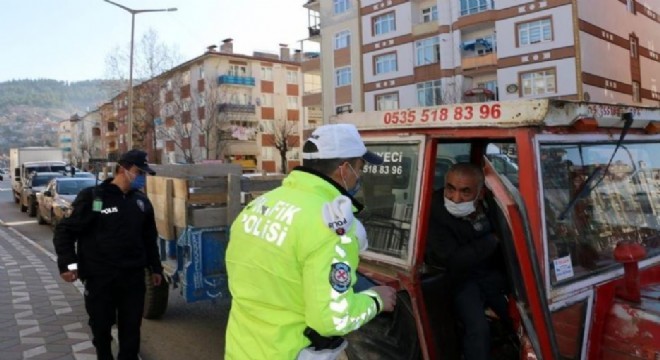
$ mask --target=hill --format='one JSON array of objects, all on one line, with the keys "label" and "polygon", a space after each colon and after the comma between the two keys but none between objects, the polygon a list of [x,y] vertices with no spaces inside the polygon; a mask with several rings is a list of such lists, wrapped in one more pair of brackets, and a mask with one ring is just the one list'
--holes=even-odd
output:
[{"label": "hill", "polygon": [[77,82],[69,82],[46,79],[14,80],[0,83],[0,132],[2,136],[0,143],[0,154],[8,154],[8,148],[24,146],[57,146],[57,125],[63,120],[68,119],[75,113],[82,115],[97,108],[101,104],[113,96],[110,89],[117,89],[116,82],[105,80],[89,80]]}]

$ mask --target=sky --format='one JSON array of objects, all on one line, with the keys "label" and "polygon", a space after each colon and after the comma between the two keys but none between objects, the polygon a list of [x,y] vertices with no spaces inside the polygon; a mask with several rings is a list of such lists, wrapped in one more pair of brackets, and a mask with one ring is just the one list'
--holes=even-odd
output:
[{"label": "sky", "polygon": [[[127,11],[101,0],[0,0],[0,82],[16,79],[34,79],[43,78],[70,81],[106,78],[107,72],[105,58],[117,47],[128,49],[131,35],[131,15]],[[234,38],[234,52],[244,54],[260,51],[279,53],[279,44],[284,43],[293,49],[301,46],[300,40],[307,38],[308,14],[302,6],[306,0],[112,0],[132,9],[146,9],[177,8],[176,12],[143,13],[135,15],[135,44],[139,42],[143,34],[150,28],[155,29],[161,43],[177,48],[184,62],[202,54],[209,45],[219,45],[223,39]],[[303,47],[306,52],[315,45],[305,40]]]}]

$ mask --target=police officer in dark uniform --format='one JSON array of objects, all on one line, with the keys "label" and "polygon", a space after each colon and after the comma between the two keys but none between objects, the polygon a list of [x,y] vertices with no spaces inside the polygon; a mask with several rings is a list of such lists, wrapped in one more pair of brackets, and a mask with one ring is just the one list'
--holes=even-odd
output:
[{"label": "police officer in dark uniform", "polygon": [[72,214],[57,225],[53,240],[58,259],[58,265],[62,278],[69,283],[81,278],[85,286],[85,303],[98,360],[113,359],[111,348],[111,327],[116,323],[118,327],[119,347],[118,360],[138,359],[140,343],[140,329],[145,297],[145,267],[151,271],[154,286],[160,285],[162,278],[162,270],[157,247],[157,232],[152,204],[140,189],[144,187],[146,174],[156,174],[147,164],[147,154],[140,150],[131,150],[121,156],[115,170],[115,177],[107,179],[97,186],[82,190],[74,201]]}]

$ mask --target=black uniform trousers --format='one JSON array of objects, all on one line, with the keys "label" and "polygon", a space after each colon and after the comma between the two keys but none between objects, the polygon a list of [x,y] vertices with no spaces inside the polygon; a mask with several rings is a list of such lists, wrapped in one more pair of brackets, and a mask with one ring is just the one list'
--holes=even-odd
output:
[{"label": "black uniform trousers", "polygon": [[85,279],[85,305],[89,318],[89,324],[92,331],[93,341],[99,360],[114,360],[111,348],[111,328],[116,323],[118,328],[119,360],[137,360],[140,346],[140,330],[143,312],[145,295],[145,274],[143,268],[123,270],[114,275],[89,277]]}]

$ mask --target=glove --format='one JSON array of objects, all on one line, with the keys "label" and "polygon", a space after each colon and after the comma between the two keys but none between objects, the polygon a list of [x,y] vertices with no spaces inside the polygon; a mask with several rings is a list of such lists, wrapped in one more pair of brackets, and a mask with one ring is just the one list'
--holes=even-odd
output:
[{"label": "glove", "polygon": [[354,216],[352,210],[352,203],[350,199],[344,195],[340,195],[332,201],[325,204],[322,210],[324,220],[328,227],[334,230],[339,235],[343,235],[347,233],[351,227],[354,219]]}]

